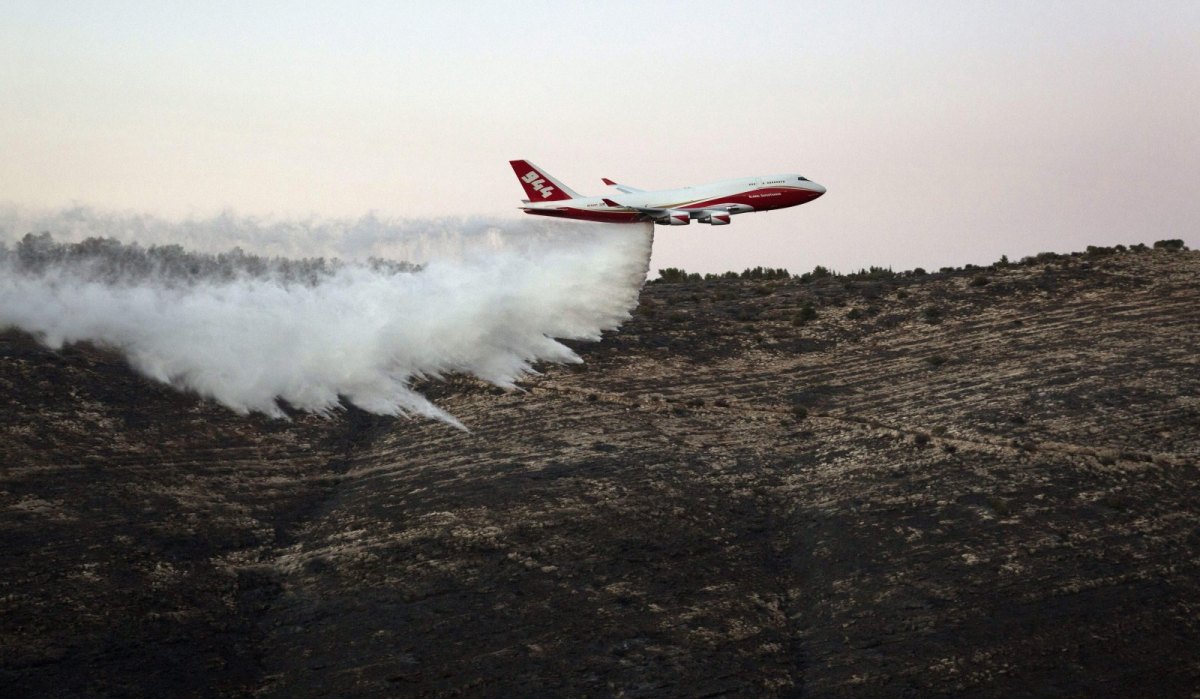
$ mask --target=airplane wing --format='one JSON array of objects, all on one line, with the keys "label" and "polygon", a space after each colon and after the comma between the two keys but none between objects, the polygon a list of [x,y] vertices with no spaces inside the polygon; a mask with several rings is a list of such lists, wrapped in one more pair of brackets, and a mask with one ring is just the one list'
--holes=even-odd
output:
[{"label": "airplane wing", "polygon": [[655,216],[663,215],[669,209],[647,207],[637,206],[618,202],[609,198],[603,198],[602,201],[610,207],[619,207],[637,211],[644,214]]},{"label": "airplane wing", "polygon": [[611,180],[608,178],[602,178],[602,181],[607,185],[615,188],[622,193],[632,193],[644,191],[640,189],[620,184]]},{"label": "airplane wing", "polygon": [[[673,210],[668,208],[659,208],[640,206],[624,203],[608,198],[603,198],[602,201],[610,207],[620,207],[636,211],[654,217],[662,216]],[[736,205],[715,205],[717,206],[706,207],[711,210],[723,210],[727,211],[735,208]]]}]

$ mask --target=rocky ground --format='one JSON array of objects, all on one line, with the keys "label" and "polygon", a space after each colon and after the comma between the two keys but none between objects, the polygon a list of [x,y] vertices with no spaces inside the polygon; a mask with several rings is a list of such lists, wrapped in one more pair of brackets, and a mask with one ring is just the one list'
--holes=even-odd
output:
[{"label": "rocky ground", "polygon": [[552,368],[511,394],[463,379],[424,387],[472,431],[423,420],[379,418],[352,409],[332,419],[298,415],[291,422],[242,416],[139,377],[117,355],[84,345],[52,353],[16,332],[0,336],[0,691],[7,696],[348,695],[903,696],[1196,696],[1200,677],[1200,251],[1101,251],[936,274],[650,283],[633,320],[601,343],[578,345],[586,364]]}]

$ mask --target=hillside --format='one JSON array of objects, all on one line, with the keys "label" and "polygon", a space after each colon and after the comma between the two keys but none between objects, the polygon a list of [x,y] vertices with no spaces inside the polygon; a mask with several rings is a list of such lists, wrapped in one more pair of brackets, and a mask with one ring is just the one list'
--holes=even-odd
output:
[{"label": "hillside", "polygon": [[53,353],[18,332],[0,335],[0,679],[7,695],[259,695],[1002,696],[1191,695],[1200,680],[1200,251],[1102,250],[936,274],[660,282],[646,285],[633,319],[600,343],[575,345],[585,364],[548,367],[521,392],[506,392],[461,378],[422,389],[469,427],[469,434],[434,421],[382,418],[351,409],[330,419],[298,413],[289,421],[242,415],[140,377],[114,353],[81,344]]}]

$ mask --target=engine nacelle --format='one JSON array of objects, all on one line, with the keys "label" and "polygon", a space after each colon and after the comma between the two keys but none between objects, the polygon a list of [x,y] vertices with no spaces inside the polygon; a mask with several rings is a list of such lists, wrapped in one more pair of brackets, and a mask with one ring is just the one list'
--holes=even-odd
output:
[{"label": "engine nacelle", "polygon": [[728,211],[722,210],[704,210],[698,220],[711,225],[728,225],[731,221],[731,215]]},{"label": "engine nacelle", "polygon": [[668,210],[661,216],[655,219],[655,223],[661,225],[688,225],[690,222],[690,215],[687,211],[679,210]]}]

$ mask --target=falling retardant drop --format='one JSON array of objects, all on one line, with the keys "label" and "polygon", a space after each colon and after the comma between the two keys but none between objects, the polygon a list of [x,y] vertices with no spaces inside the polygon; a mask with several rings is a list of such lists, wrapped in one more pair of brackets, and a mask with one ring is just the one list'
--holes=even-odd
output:
[{"label": "falling retardant drop", "polygon": [[[382,221],[377,219],[271,224],[228,216],[212,219],[206,253],[188,251],[173,241],[201,239],[205,222],[172,223],[147,217],[100,216],[83,209],[32,220],[0,217],[0,328],[21,328],[52,348],[83,340],[120,351],[141,374],[215,400],[239,412],[257,411],[282,418],[280,400],[297,409],[329,414],[345,400],[371,413],[425,415],[461,427],[461,423],[412,388],[413,381],[461,373],[510,389],[539,362],[575,363],[581,359],[558,339],[595,340],[627,319],[647,274],[652,225],[573,224],[482,220]],[[239,246],[216,254],[222,242]],[[20,231],[47,230],[51,234],[25,235]]]}]

